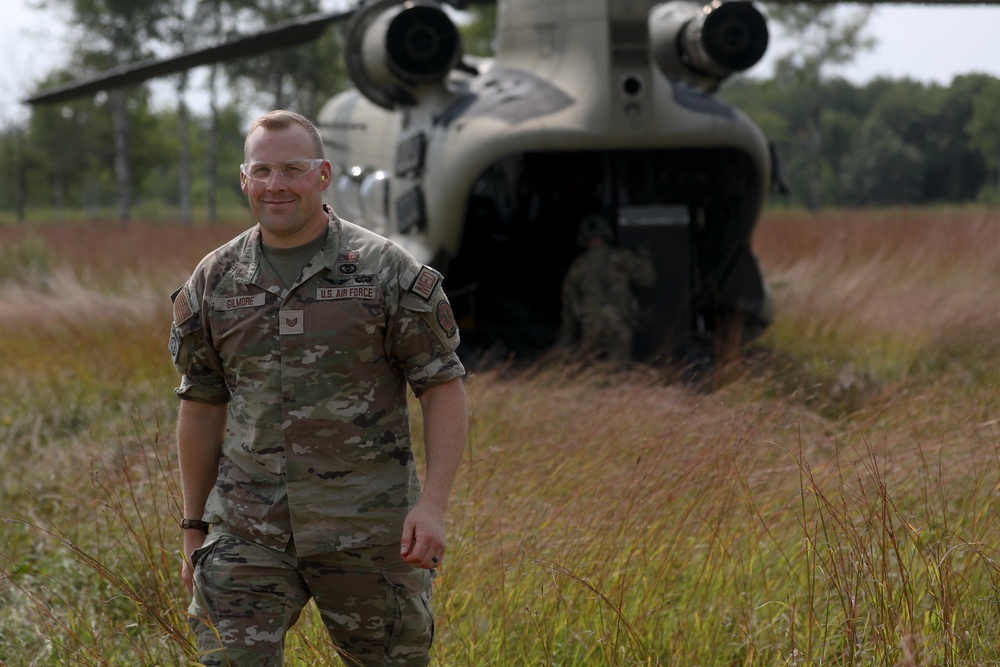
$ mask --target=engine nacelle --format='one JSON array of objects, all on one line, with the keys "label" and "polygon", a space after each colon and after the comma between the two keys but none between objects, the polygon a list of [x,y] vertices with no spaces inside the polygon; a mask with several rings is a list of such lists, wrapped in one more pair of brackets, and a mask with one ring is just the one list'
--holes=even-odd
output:
[{"label": "engine nacelle", "polygon": [[452,21],[438,4],[421,0],[376,0],[359,9],[351,23],[345,53],[348,73],[359,90],[374,103],[388,109],[414,105],[417,101],[417,92],[421,86],[443,81],[460,60],[462,53],[460,33]]},{"label": "engine nacelle", "polygon": [[714,89],[729,75],[747,69],[757,63],[765,53],[768,44],[769,34],[765,18],[749,0],[716,0],[708,4],[687,0],[672,0],[655,6],[649,16],[649,23],[652,55],[659,68],[669,76],[682,79],[700,87]]}]

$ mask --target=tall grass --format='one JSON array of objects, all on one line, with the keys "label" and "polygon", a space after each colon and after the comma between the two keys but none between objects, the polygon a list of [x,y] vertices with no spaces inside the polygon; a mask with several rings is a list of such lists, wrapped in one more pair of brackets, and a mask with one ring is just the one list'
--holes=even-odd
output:
[{"label": "tall grass", "polygon": [[[449,514],[449,548],[434,590],[439,629],[434,651],[438,665],[983,665],[1000,663],[1000,603],[996,499],[1000,483],[996,383],[998,297],[991,288],[1000,256],[990,211],[947,210],[774,216],[763,222],[756,244],[766,273],[774,282],[780,319],[748,356],[719,369],[711,389],[679,386],[667,370],[646,368],[620,372],[545,361],[529,369],[497,368],[475,372],[469,379],[471,439]],[[147,257],[124,250],[108,265],[93,262],[70,228],[32,231],[55,260],[46,280],[6,282],[0,301],[0,512],[0,663],[8,665],[194,665],[179,578],[180,544],[177,475],[172,439],[175,377],[165,353],[170,290],[226,233],[153,227]],[[287,665],[339,664],[312,609],[289,637]],[[95,228],[93,244],[110,252],[115,243]]]}]

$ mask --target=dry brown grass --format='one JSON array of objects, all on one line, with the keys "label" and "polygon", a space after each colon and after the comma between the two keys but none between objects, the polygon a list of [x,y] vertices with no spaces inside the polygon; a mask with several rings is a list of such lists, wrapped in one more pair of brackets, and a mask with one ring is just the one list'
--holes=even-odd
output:
[{"label": "dry brown grass", "polygon": [[[655,368],[621,372],[556,364],[516,371],[501,368],[479,371],[470,378],[471,439],[450,510],[450,545],[435,590],[441,632],[434,652],[442,665],[558,664],[563,665],[979,665],[1000,661],[1000,579],[995,506],[1000,480],[996,330],[1000,301],[993,289],[1000,261],[995,212],[946,210],[767,215],[755,243],[766,275],[775,285],[779,318],[753,355],[718,369],[717,381],[692,389]],[[166,357],[167,296],[200,257],[239,230],[155,227],[112,241],[115,228],[82,235],[41,228],[58,266],[39,287],[7,284],[0,299],[0,349],[11,353],[0,371],[0,498],[7,515],[65,530],[62,543],[20,524],[0,526],[0,656],[60,655],[64,665],[83,655],[92,664],[177,664],[186,650],[166,635],[183,625],[184,597],[177,582],[176,471],[171,440],[175,377]],[[303,623],[289,643],[289,665],[316,665],[330,658],[318,624]],[[98,247],[119,264],[93,262]],[[0,228],[0,243],[24,231]],[[136,591],[155,606],[128,602]],[[56,637],[68,646],[60,653],[46,637]]]},{"label": "dry brown grass", "polygon": [[137,276],[160,278],[173,275],[168,284],[185,278],[203,256],[245,229],[247,225],[225,224],[188,227],[177,224],[133,222],[125,225],[112,223],[59,225],[53,224],[29,225],[0,225],[0,249],[30,238],[42,238],[55,259],[54,268],[69,270],[87,285],[127,288],[130,279]]},{"label": "dry brown grass", "polygon": [[[779,318],[767,336],[774,349],[791,352],[793,366],[816,384],[848,395],[875,391],[928,370],[963,374],[977,386],[998,379],[998,367],[989,361],[1000,359],[994,333],[1000,325],[1000,292],[995,288],[1000,262],[1000,212],[986,209],[916,209],[878,212],[771,213],[763,219],[755,244],[775,295]],[[970,357],[984,363],[965,364]]]},{"label": "dry brown grass", "polygon": [[1000,296],[993,279],[1000,269],[1000,210],[927,210],[919,209],[887,212],[830,212],[811,214],[774,213],[765,217],[754,242],[768,277],[775,285],[781,317],[832,324],[843,324],[869,332],[930,337],[954,333],[966,328],[981,329],[995,325],[1000,318]]}]

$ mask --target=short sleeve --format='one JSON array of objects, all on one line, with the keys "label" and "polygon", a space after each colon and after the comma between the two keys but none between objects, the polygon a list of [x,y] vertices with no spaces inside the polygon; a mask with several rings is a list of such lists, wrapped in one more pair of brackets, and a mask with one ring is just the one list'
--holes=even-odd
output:
[{"label": "short sleeve", "polygon": [[222,404],[229,401],[229,393],[220,361],[217,355],[207,342],[204,322],[199,301],[192,297],[192,284],[188,283],[177,289],[171,296],[173,307],[173,318],[170,335],[169,348],[173,364],[181,377],[181,385],[175,389],[176,395],[183,399],[212,404]]},{"label": "short sleeve", "polygon": [[401,273],[398,302],[388,330],[387,351],[394,366],[398,368],[418,396],[423,389],[461,377],[466,373],[456,353],[460,340],[459,329],[449,301],[443,289],[443,276],[431,267],[419,265],[412,270]]}]

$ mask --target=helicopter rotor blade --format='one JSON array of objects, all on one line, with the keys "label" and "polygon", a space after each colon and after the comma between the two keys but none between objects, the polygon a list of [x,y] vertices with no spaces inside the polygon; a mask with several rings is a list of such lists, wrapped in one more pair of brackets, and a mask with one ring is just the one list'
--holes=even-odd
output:
[{"label": "helicopter rotor blade", "polygon": [[356,11],[352,9],[344,12],[324,14],[315,14],[284,22],[270,29],[213,46],[164,59],[152,59],[115,67],[90,78],[43,90],[23,101],[33,105],[57,103],[93,94],[105,90],[139,84],[149,79],[176,73],[203,65],[232,60],[240,57],[256,55],[267,51],[296,46],[319,38],[328,26],[349,19]]},{"label": "helicopter rotor blade", "polygon": [[485,5],[496,4],[497,0],[443,0],[444,3],[460,10],[464,9],[471,5]]}]

